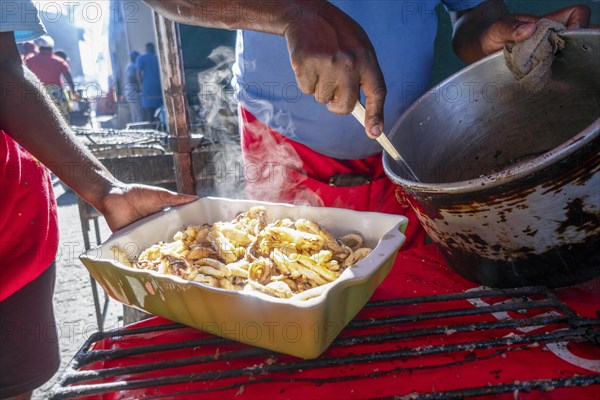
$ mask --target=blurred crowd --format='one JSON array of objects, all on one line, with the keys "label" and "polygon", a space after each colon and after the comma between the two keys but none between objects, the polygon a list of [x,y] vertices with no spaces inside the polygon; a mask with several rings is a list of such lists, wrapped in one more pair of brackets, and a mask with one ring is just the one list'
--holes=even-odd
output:
[{"label": "blurred crowd", "polygon": [[135,50],[130,52],[130,60],[125,70],[124,94],[118,97],[114,79],[109,79],[109,88],[107,93],[100,96],[96,99],[88,99],[83,90],[77,88],[72,75],[69,56],[64,50],[56,48],[54,39],[47,34],[37,40],[20,43],[18,47],[24,63],[38,78],[44,86],[45,90],[66,120],[72,125],[85,125],[91,122],[91,101],[95,102],[96,115],[115,115],[117,111],[117,104],[119,100],[127,104],[130,114],[128,121],[134,125],[154,124],[164,122],[164,116],[162,110],[163,102],[159,63],[154,44],[147,42],[144,55]]},{"label": "blurred crowd", "polygon": [[27,66],[38,78],[44,86],[46,91],[67,121],[70,120],[70,113],[75,110],[79,96],[76,90],[72,75],[68,56],[65,51],[59,50],[55,50],[55,43],[51,36],[45,35],[33,41],[29,41],[21,44],[20,49],[23,61]]}]

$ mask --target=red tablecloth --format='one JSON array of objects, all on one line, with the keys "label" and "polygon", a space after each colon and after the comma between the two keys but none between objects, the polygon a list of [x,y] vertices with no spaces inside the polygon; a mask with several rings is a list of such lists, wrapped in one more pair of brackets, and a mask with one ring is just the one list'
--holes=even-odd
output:
[{"label": "red tablecloth", "polygon": [[[341,399],[381,397],[494,385],[518,381],[600,374],[600,349],[590,344],[565,343],[541,344],[510,349],[485,349],[415,358],[374,361],[339,367],[302,368],[294,373],[282,372],[229,378],[223,376],[190,383],[161,386],[150,389],[129,390],[91,398],[115,399],[120,398],[140,398],[186,392],[195,394],[180,395],[175,398],[298,399]],[[424,248],[400,253],[392,271],[373,296],[373,300],[377,300],[461,292],[477,288],[476,284],[461,278],[448,267],[432,245]],[[374,345],[370,344],[330,348],[322,357],[335,357],[432,345],[455,343],[524,334],[525,330],[505,329],[499,332],[482,331],[413,338]],[[281,355],[269,355],[250,359],[214,360],[183,367],[106,379],[106,382],[160,377],[189,373],[200,374],[212,371],[225,371],[257,365],[298,361],[293,357]],[[91,364],[86,369],[107,368],[148,363],[211,354],[224,354],[230,350],[250,349],[245,344],[230,343],[217,347],[206,346],[128,357]],[[131,348],[142,345],[188,341],[211,336],[190,327],[102,340],[95,345],[95,349]],[[596,318],[600,305],[600,278],[586,283],[553,291],[559,298],[582,317]],[[379,317],[381,313],[410,314],[453,308],[475,308],[489,303],[490,299],[471,299],[440,303],[396,306],[389,308],[365,308],[355,319],[360,320]],[[600,390],[598,384],[588,387],[562,388],[546,391],[508,393],[497,396],[503,399],[600,399]],[[527,317],[532,313],[540,315],[557,310],[536,309],[525,313],[501,312],[470,316],[468,323]],[[404,323],[396,327],[370,328],[374,333],[381,333],[381,328],[391,331],[440,325],[439,320]],[[154,318],[126,327],[129,329],[170,323],[162,318]],[[530,328],[526,334],[533,334],[556,331],[557,326],[550,325]],[[462,323],[461,319],[445,318],[443,324]],[[339,336],[343,337],[349,333],[345,331]]]}]

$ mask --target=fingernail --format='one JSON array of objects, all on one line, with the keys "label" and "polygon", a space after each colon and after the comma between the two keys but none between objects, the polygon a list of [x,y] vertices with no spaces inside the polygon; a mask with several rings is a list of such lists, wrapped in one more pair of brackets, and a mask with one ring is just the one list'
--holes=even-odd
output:
[{"label": "fingernail", "polygon": [[382,129],[380,125],[375,125],[371,128],[370,132],[372,136],[378,136],[382,133]]}]

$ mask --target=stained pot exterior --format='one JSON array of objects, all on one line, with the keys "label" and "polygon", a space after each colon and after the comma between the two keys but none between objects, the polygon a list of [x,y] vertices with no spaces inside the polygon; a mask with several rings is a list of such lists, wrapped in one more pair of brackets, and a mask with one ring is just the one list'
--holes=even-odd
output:
[{"label": "stained pot exterior", "polygon": [[424,183],[411,182],[396,169],[388,157],[384,155],[384,166],[391,179],[404,188],[406,200],[413,206],[426,230],[454,269],[467,278],[486,285],[504,287],[542,284],[554,287],[566,285],[600,275],[600,44],[600,30],[582,30],[565,34],[566,46],[553,65],[552,82],[539,93],[524,92],[517,85],[504,64],[503,55],[498,53],[466,68],[433,89],[414,104],[397,123],[392,133],[392,140]]}]

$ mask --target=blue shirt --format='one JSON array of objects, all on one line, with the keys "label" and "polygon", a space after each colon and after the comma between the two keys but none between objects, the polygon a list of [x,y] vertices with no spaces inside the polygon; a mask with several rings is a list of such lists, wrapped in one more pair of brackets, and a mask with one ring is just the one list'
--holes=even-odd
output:
[{"label": "blue shirt", "polygon": [[46,34],[46,31],[39,17],[38,12],[32,0],[0,0],[0,32],[14,32],[15,39],[16,43],[34,40]]},{"label": "blue shirt", "polygon": [[142,85],[141,102],[142,108],[157,108],[163,105],[161,82],[160,79],[160,71],[158,58],[155,53],[146,53],[139,56],[136,62],[137,68],[142,72],[143,80]]},{"label": "blue shirt", "polygon": [[[238,98],[241,104],[261,121],[292,140],[299,142],[320,153],[337,159],[361,159],[381,152],[381,145],[367,137],[362,126],[350,115],[337,115],[328,111],[325,105],[316,102],[313,96],[303,95],[297,86],[295,76],[291,67],[286,41],[283,37],[249,31],[238,31],[237,60],[234,70]],[[427,87],[433,61],[434,43],[437,30],[437,19],[435,9],[440,0],[411,1],[393,0],[346,0],[332,2],[361,25],[368,35],[375,49],[387,86],[387,95],[385,105],[385,131],[389,132],[404,110],[424,93]],[[452,12],[474,7],[484,0],[445,0],[444,4]]]}]

